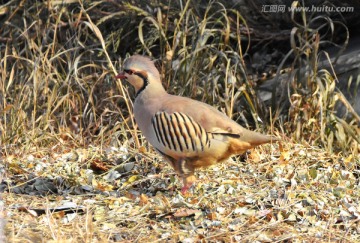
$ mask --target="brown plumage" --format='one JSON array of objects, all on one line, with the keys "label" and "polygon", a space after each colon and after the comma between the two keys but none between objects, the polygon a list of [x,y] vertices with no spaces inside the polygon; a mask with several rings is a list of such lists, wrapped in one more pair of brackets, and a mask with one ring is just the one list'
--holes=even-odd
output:
[{"label": "brown plumage", "polygon": [[168,94],[162,86],[159,73],[152,61],[146,57],[136,55],[127,59],[124,64],[124,72],[115,77],[125,79],[135,88],[136,96],[134,103],[134,111],[135,119],[139,127],[143,134],[150,143],[172,166],[177,173],[183,180],[184,187],[181,192],[185,193],[188,189],[195,181],[194,172],[196,168],[212,165],[225,160],[232,155],[240,154],[255,146],[277,140],[275,137],[263,135],[253,131],[247,130],[213,107],[209,105],[189,98],[178,96]]}]

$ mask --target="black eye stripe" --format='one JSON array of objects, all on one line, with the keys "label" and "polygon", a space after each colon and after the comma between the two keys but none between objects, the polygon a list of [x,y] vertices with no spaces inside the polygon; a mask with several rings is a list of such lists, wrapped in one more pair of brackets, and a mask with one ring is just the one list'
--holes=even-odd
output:
[{"label": "black eye stripe", "polygon": [[134,74],[138,76],[143,79],[147,79],[147,75],[146,77],[143,73],[131,70],[132,69],[124,69],[124,72],[130,75],[133,75]]},{"label": "black eye stripe", "polygon": [[124,69],[124,72],[130,75],[134,74],[134,71],[129,69]]}]

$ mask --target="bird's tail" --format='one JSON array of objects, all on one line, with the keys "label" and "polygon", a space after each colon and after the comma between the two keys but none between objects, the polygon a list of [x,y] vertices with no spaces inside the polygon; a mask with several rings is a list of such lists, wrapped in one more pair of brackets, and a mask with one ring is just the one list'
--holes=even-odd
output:
[{"label": "bird's tail", "polygon": [[257,146],[262,144],[274,142],[279,141],[279,138],[278,138],[274,136],[264,135],[260,133],[248,130],[247,130],[240,139],[251,144],[253,146]]}]

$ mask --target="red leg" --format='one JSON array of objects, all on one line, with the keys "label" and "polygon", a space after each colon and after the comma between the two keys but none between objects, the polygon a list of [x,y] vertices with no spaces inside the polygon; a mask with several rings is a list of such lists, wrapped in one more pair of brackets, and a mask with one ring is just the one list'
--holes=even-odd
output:
[{"label": "red leg", "polygon": [[194,175],[192,174],[190,175],[185,175],[181,176],[183,177],[183,186],[181,190],[181,192],[184,196],[186,194],[191,187],[195,183],[196,179]]}]

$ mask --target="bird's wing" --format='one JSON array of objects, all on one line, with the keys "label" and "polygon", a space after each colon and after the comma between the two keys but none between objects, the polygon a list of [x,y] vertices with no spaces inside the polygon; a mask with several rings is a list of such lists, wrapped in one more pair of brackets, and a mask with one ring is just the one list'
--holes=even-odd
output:
[{"label": "bird's wing", "polygon": [[198,155],[210,148],[212,140],[220,137],[227,136],[234,138],[240,138],[240,134],[234,134],[223,131],[208,132],[197,122],[192,117],[180,112],[169,113],[165,111],[161,111],[156,113],[152,118],[151,127],[154,131],[157,144],[159,144],[158,149],[164,153],[168,154],[171,153],[183,154],[189,156],[193,155]]},{"label": "bird's wing", "polygon": [[232,134],[239,137],[242,141],[255,145],[266,143],[277,140],[276,138],[258,133],[244,128],[223,113],[219,111],[215,108],[205,103],[185,97],[169,95],[167,98],[162,101],[162,105],[161,110],[168,112],[168,113],[179,112],[187,116],[192,118],[194,122],[198,123],[206,132],[217,133]]}]

